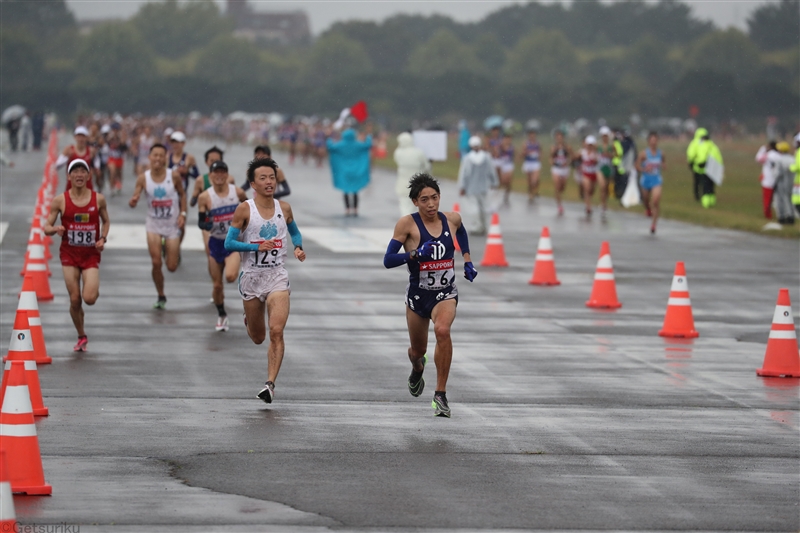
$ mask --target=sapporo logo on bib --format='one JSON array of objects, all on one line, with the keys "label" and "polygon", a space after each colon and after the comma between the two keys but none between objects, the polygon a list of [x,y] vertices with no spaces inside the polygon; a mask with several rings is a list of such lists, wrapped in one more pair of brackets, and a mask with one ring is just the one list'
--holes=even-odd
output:
[{"label": "sapporo logo on bib", "polygon": [[[68,244],[72,246],[82,246],[91,247],[95,246],[97,237],[95,224],[79,224],[75,223],[70,226],[66,233]],[[86,215],[87,219],[86,220],[88,223],[88,215]],[[76,220],[79,215],[76,215]]]}]

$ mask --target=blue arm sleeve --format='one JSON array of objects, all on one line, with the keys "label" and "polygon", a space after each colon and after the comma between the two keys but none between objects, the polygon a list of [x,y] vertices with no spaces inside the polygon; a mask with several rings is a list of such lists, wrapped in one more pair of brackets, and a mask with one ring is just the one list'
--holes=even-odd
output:
[{"label": "blue arm sleeve", "polygon": [[276,199],[282,198],[291,194],[291,191],[287,180],[282,181],[277,184],[277,188],[273,196]]},{"label": "blue arm sleeve", "polygon": [[384,266],[387,268],[393,268],[407,263],[409,259],[409,253],[398,253],[402,245],[399,241],[392,239],[389,244],[387,251],[384,257]]},{"label": "blue arm sleeve", "polygon": [[294,220],[286,226],[291,237],[292,242],[295,247],[302,247],[302,236],[299,230],[295,221]]},{"label": "blue arm sleeve", "polygon": [[470,253],[469,247],[468,236],[467,232],[462,223],[458,229],[456,233],[456,238],[462,253],[463,254]]},{"label": "blue arm sleeve", "polygon": [[199,175],[199,171],[196,165],[192,165],[189,169],[188,172],[188,176],[194,179],[196,179]]},{"label": "blue arm sleeve", "polygon": [[230,226],[224,243],[225,250],[230,251],[245,252],[258,250],[258,244],[252,243],[245,243],[238,240],[241,232],[241,230]]}]

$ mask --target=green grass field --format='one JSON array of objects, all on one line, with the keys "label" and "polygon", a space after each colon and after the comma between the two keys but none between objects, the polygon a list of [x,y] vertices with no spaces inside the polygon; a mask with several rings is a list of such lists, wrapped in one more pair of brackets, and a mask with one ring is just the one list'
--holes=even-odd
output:
[{"label": "green grass field", "polygon": [[[723,185],[717,188],[717,206],[712,209],[704,209],[694,199],[692,190],[693,178],[685,162],[686,142],[674,140],[663,140],[660,145],[666,159],[662,200],[662,217],[708,226],[741,230],[782,237],[795,238],[800,237],[800,224],[777,231],[761,231],[766,221],[761,210],[761,188],[759,182],[760,167],[753,159],[761,143],[757,140],[746,140],[717,141],[723,156],[725,168],[725,179]],[[457,179],[459,160],[453,154],[448,161],[433,164],[433,173],[438,178]],[[553,184],[545,158],[541,176],[540,195],[553,197]],[[524,175],[518,167],[514,173],[513,191],[527,192],[527,183]],[[390,141],[388,148],[388,158],[375,161],[378,166],[392,169],[396,168],[391,156],[396,144]],[[565,196],[567,201],[580,201],[576,184],[570,179]],[[541,135],[542,153],[549,153],[550,140]],[[617,210],[625,210],[615,199],[609,199],[609,208]],[[636,206],[628,210],[643,213],[643,206]],[[450,138],[450,147],[455,146],[455,137]],[[637,141],[640,150],[644,148],[644,142]],[[572,141],[573,148],[578,149],[578,141]],[[523,141],[517,140],[518,150]]]}]

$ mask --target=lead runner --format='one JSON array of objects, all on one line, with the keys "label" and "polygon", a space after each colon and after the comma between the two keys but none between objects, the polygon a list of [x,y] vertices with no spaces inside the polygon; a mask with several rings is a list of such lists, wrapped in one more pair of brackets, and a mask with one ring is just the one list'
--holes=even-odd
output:
[{"label": "lead runner", "polygon": [[[412,365],[412,372],[408,379],[408,391],[415,397],[421,396],[425,384],[422,376],[427,359],[427,351],[429,324],[433,321],[436,340],[434,357],[437,373],[437,384],[432,403],[435,416],[450,417],[451,413],[446,396],[446,387],[453,351],[450,330],[456,315],[458,296],[455,280],[454,260],[455,248],[453,240],[454,233],[462,252],[464,260],[464,277],[471,283],[478,274],[471,261],[467,233],[462,223],[460,214],[452,212],[446,213],[439,212],[440,198],[440,189],[437,181],[427,173],[419,173],[410,180],[409,195],[419,212],[399,218],[384,258],[384,267],[392,268],[406,264],[410,273],[406,296],[406,315],[410,340],[408,355]],[[407,253],[398,253],[402,245]]]}]

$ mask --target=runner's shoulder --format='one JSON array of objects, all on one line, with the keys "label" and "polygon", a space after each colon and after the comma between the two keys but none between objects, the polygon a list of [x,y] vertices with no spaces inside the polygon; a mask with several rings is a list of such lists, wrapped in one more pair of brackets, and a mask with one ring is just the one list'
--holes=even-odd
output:
[{"label": "runner's shoulder", "polygon": [[444,212],[445,216],[452,225],[457,228],[461,225],[462,221],[461,214],[456,212]]}]

